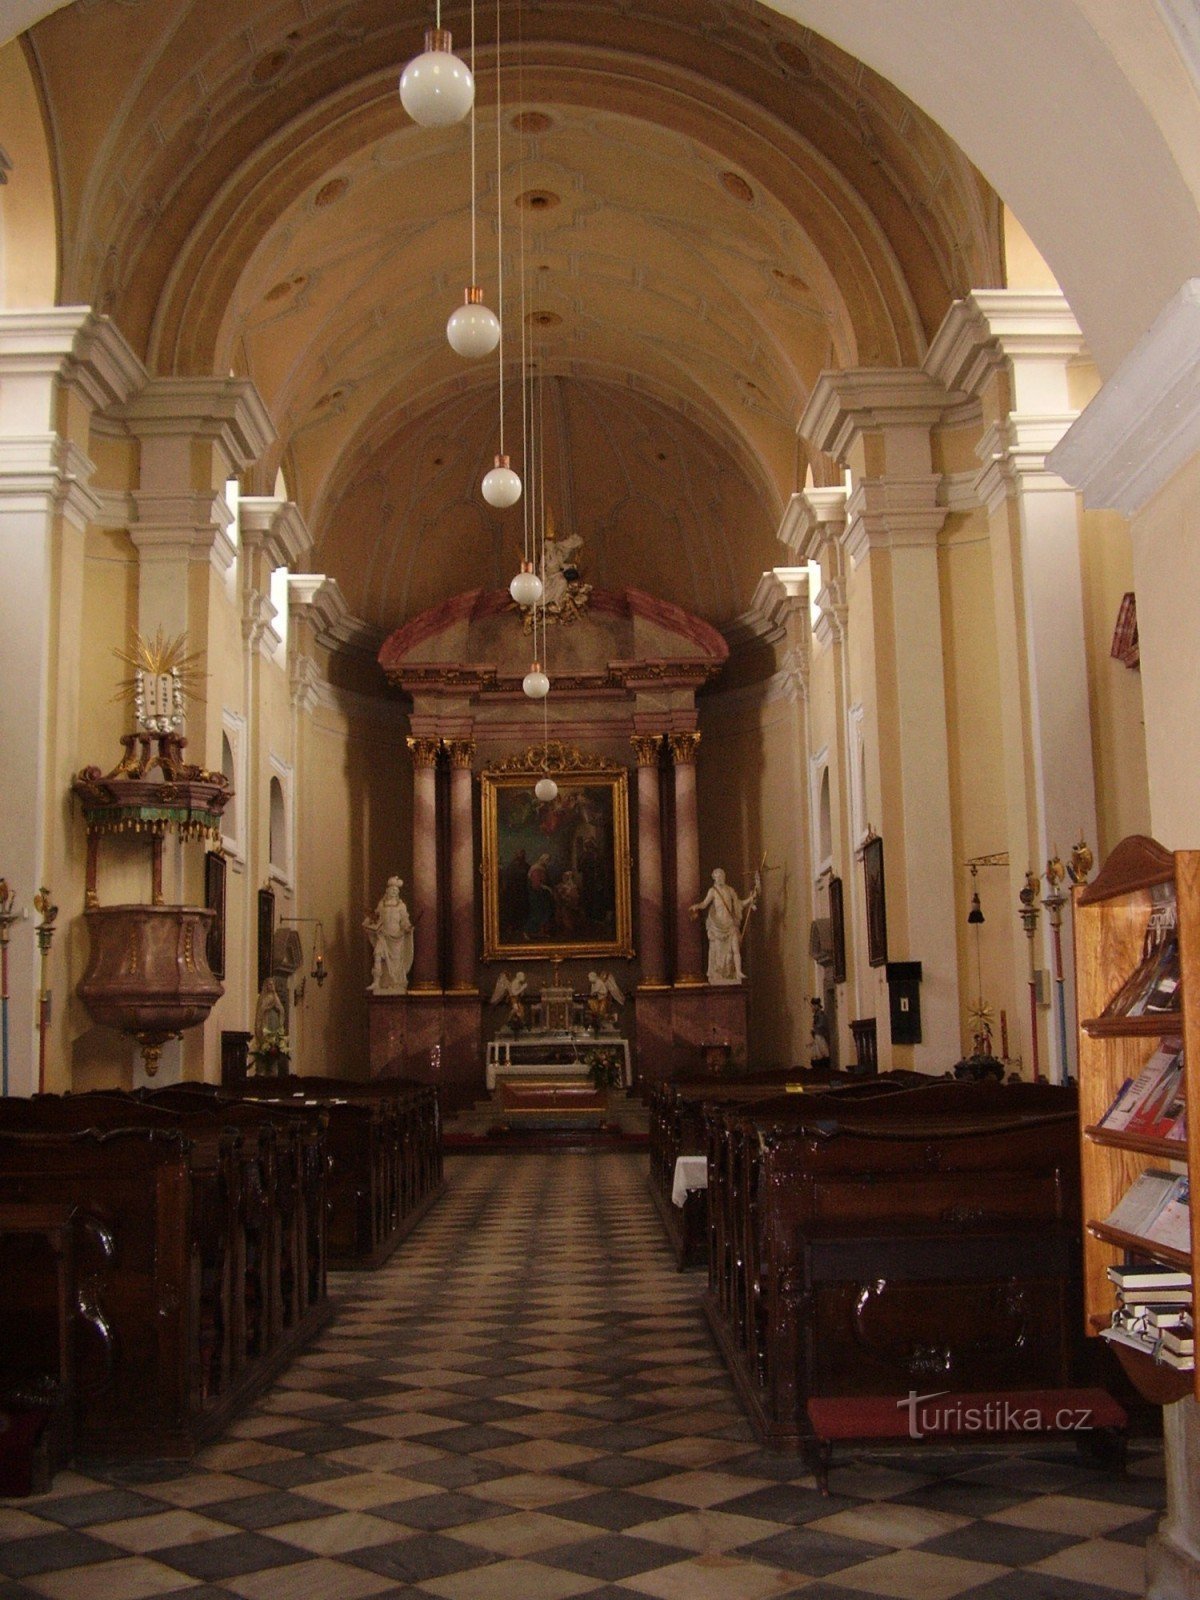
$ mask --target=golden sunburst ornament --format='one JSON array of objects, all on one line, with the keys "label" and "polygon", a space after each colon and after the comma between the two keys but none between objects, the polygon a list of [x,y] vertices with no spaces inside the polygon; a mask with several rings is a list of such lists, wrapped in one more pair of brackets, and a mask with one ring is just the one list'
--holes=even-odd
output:
[{"label": "golden sunburst ornament", "polygon": [[129,647],[113,650],[116,657],[134,669],[132,675],[121,682],[113,698],[132,704],[138,727],[157,734],[173,732],[182,725],[187,701],[204,701],[200,689],[207,675],[202,671],[203,652],[187,652],[186,633],[168,639],[160,626],[152,642],[139,632],[134,632]]}]

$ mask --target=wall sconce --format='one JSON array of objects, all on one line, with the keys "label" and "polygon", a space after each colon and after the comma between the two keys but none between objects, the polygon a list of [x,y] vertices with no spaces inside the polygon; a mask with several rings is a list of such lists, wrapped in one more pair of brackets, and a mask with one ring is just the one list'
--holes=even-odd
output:
[{"label": "wall sconce", "polygon": [[312,925],[314,929],[312,945],[312,968],[294,987],[293,998],[298,1003],[303,1000],[306,989],[307,980],[310,976],[320,989],[329,974],[326,956],[326,947],[322,921],[318,918],[282,918],[280,923],[292,923],[302,925]]}]

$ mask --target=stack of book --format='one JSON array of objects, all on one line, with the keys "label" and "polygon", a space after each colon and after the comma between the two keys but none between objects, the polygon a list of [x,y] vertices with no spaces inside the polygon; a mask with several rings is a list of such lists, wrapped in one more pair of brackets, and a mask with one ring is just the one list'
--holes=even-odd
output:
[{"label": "stack of book", "polygon": [[1181,1141],[1186,1137],[1186,1107],[1184,1097],[1184,1056],[1182,1040],[1164,1038],[1137,1078],[1125,1080],[1098,1125],[1109,1131],[1137,1134]]},{"label": "stack of book", "polygon": [[1110,1267],[1107,1274],[1116,1286],[1118,1303],[1110,1327],[1101,1330],[1101,1336],[1110,1342],[1139,1350],[1154,1360],[1181,1370],[1194,1370],[1194,1337],[1192,1317],[1192,1281],[1189,1273],[1155,1266],[1141,1267]]},{"label": "stack of book", "polygon": [[1187,1176],[1149,1169],[1141,1174],[1105,1220],[1108,1226],[1121,1232],[1187,1254],[1191,1248],[1189,1185]]}]

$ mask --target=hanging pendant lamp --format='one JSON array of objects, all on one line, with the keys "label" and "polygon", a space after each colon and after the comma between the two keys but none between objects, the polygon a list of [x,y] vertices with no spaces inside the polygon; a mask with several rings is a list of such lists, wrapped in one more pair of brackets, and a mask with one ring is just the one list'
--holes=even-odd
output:
[{"label": "hanging pendant lamp", "polygon": [[[470,138],[471,230],[471,280],[464,293],[464,304],[451,313],[446,326],[447,339],[457,354],[469,359],[477,359],[491,353],[496,347],[500,337],[500,324],[498,318],[483,302],[483,292],[476,282],[476,154],[474,93],[470,109],[471,134]],[[475,60],[475,12],[472,0],[470,55],[473,80]]]},{"label": "hanging pendant lamp", "polygon": [[547,775],[539,779],[535,785],[534,792],[538,801],[542,803],[552,802],[558,796],[558,786],[554,779]]},{"label": "hanging pendant lamp", "polygon": [[542,700],[548,695],[550,687],[550,681],[546,673],[542,670],[541,663],[536,659],[532,662],[530,671],[525,675],[522,685],[523,691],[529,699]]},{"label": "hanging pendant lamp", "polygon": [[504,428],[504,297],[502,134],[501,48],[499,0],[497,0],[496,13],[496,154],[497,236],[497,284],[499,333],[498,342],[499,448],[492,467],[483,477],[481,491],[486,503],[498,509],[507,509],[516,503],[523,491],[520,476],[512,469],[509,455],[505,451]]},{"label": "hanging pendant lamp", "polygon": [[475,89],[473,71],[452,53],[451,33],[441,27],[440,4],[438,0],[435,27],[426,31],[424,52],[408,63],[400,77],[399,92],[403,108],[418,126],[430,128],[448,126],[462,120],[473,106]]}]

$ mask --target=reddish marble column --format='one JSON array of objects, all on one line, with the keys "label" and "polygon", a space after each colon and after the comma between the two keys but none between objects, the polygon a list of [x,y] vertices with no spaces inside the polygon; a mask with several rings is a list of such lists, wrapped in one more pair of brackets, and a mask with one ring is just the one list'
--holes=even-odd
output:
[{"label": "reddish marble column", "polygon": [[413,882],[414,958],[410,976],[410,990],[438,990],[438,907],[436,809],[436,763],[439,746],[437,738],[410,738],[406,741],[412,754],[414,773],[413,798]]},{"label": "reddish marble column", "polygon": [[475,748],[472,740],[455,740],[446,743],[451,765],[450,810],[450,985],[453,990],[474,992],[477,988],[475,951],[476,903],[476,877],[472,814],[472,770]]},{"label": "reddish marble column", "polygon": [[700,900],[700,879],[697,796],[695,760],[700,738],[699,731],[668,735],[674,766],[675,794],[676,892],[676,944],[675,983],[685,985],[703,984],[701,922],[690,914],[689,907]]},{"label": "reddish marble column", "polygon": [[636,734],[631,737],[638,763],[638,859],[640,987],[660,987],[665,979],[663,924],[663,883],[659,759],[662,736]]}]

